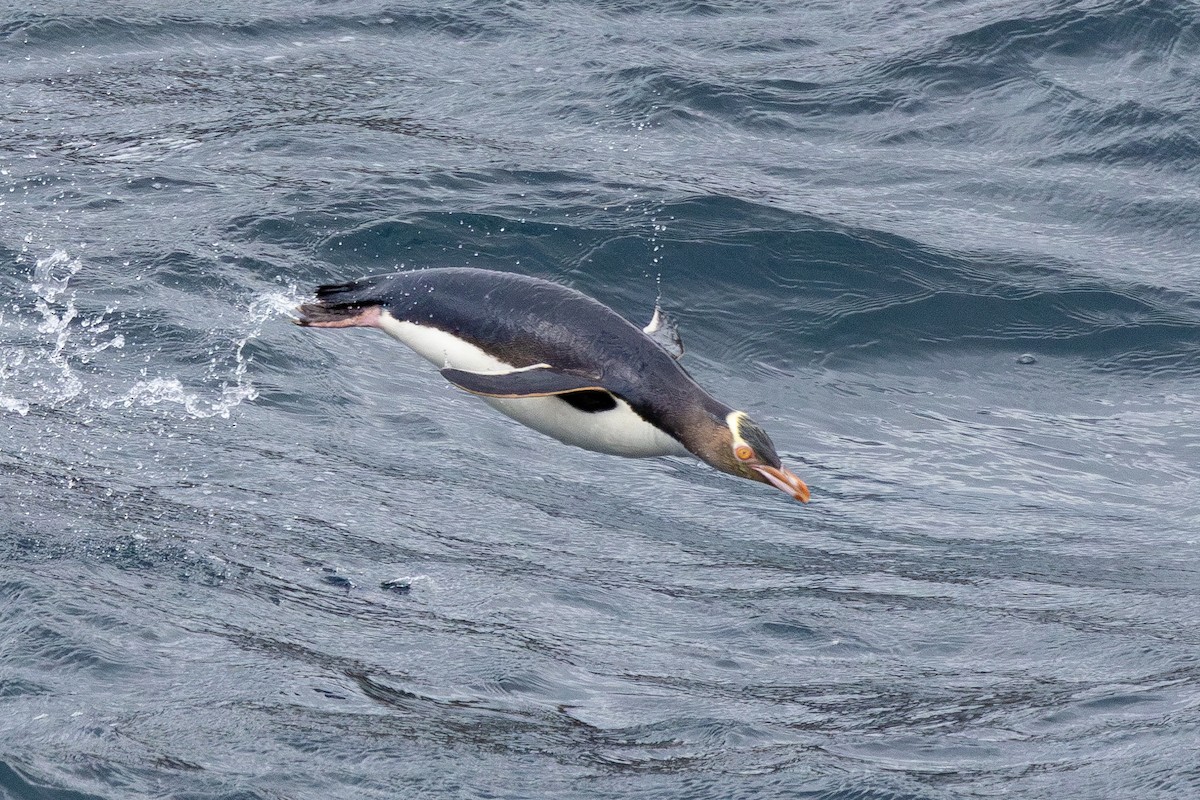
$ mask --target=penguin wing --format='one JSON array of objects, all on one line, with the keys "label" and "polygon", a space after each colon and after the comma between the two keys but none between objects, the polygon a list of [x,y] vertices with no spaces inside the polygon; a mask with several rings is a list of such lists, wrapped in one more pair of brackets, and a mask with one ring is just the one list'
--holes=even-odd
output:
[{"label": "penguin wing", "polygon": [[602,392],[611,394],[610,390],[600,384],[598,379],[561,371],[545,364],[531,366],[500,373],[483,373],[466,371],[448,367],[440,370],[441,374],[453,384],[466,391],[479,395],[502,398],[544,397],[579,392]]},{"label": "penguin wing", "polygon": [[673,319],[656,303],[654,313],[650,322],[643,328],[643,332],[649,337],[673,358],[677,360],[683,356],[684,349],[677,325]]}]

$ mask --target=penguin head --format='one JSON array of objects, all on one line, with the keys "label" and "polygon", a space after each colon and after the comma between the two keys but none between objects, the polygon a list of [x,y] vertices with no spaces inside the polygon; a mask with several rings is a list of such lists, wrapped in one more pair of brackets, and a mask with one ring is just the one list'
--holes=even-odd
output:
[{"label": "penguin head", "polygon": [[810,495],[808,487],[800,478],[782,466],[780,459],[768,434],[743,411],[730,411],[723,420],[717,419],[717,430],[704,455],[704,460],[721,470],[737,476],[769,484],[792,496],[796,500],[807,503]]}]

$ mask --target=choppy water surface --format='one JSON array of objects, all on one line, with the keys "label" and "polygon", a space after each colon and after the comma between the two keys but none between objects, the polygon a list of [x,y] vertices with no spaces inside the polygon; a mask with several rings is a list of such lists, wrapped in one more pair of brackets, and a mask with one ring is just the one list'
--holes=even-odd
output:
[{"label": "choppy water surface", "polygon": [[[1193,4],[1161,2],[784,2],[10,3],[0,14],[0,286],[0,797],[216,797],[791,798],[1194,798],[1200,791],[1200,552],[1196,495],[1200,489],[1200,183],[1200,33]],[[814,493],[810,506],[683,459],[627,461],[571,449],[522,428],[451,388],[422,361],[377,333],[298,330],[285,312],[315,284],[399,268],[449,265],[517,270],[574,285],[640,322],[658,295],[681,322],[691,372],[721,399],[756,416]]]}]

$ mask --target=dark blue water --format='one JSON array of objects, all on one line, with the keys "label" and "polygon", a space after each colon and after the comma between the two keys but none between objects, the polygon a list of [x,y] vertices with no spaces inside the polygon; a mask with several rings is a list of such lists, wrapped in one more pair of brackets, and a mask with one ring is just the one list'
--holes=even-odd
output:
[{"label": "dark blue water", "polygon": [[[1193,798],[1200,794],[1200,388],[1200,11],[1187,2],[470,2],[25,2],[0,11],[0,798],[820,798],[827,800],[982,798]],[[317,284],[395,269],[459,265],[519,271],[576,286],[641,324],[657,298],[680,320],[689,371],[718,397],[758,418],[814,494],[810,506],[683,459],[625,460],[572,449],[520,427],[448,385],[424,362],[378,333],[307,331],[288,324],[286,311]]]}]

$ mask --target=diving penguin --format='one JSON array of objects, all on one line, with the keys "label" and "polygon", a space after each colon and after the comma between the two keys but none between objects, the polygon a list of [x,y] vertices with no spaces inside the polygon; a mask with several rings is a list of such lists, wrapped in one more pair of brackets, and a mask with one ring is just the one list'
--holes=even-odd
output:
[{"label": "diving penguin", "polygon": [[374,276],[317,288],[315,301],[298,306],[296,324],[313,328],[364,327],[380,329],[435,364],[447,380],[528,427],[571,445],[608,454],[636,457],[691,454],[724,472],[773,485],[799,501],[809,501],[809,490],[803,481],[783,466],[767,433],[743,412],[734,410],[712,397],[677,363],[683,348],[657,309],[650,325],[641,330],[600,302],[560,284],[516,274],[470,268],[439,268]]}]

